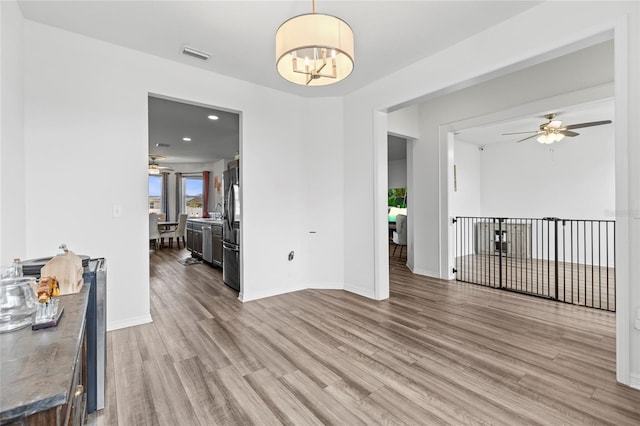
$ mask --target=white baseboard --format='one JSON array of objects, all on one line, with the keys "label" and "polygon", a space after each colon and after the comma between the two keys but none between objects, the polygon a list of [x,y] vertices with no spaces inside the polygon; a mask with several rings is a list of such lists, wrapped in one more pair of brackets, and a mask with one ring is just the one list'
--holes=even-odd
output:
[{"label": "white baseboard", "polygon": [[237,298],[242,302],[246,302],[293,292],[307,289],[340,290],[345,290],[342,283],[326,282],[314,283],[291,288],[283,288],[271,289],[264,291],[253,292],[248,294],[241,292]]},{"label": "white baseboard", "polygon": [[243,292],[239,294],[238,299],[242,302],[247,302],[251,301],[279,295],[292,292],[306,289],[306,287],[302,287],[297,288],[295,287],[279,288],[264,290],[249,293]]},{"label": "white baseboard", "polygon": [[307,288],[312,289],[334,290],[344,290],[344,284],[342,283],[328,282],[314,282],[316,283],[309,284]]},{"label": "white baseboard", "polygon": [[426,270],[424,269],[412,267],[409,265],[407,265],[411,271],[413,273],[419,275],[431,277],[440,279],[440,275],[439,272],[435,272]]},{"label": "white baseboard", "polygon": [[344,285],[344,290],[347,291],[351,292],[358,295],[372,299],[375,299],[375,295],[371,288],[363,289],[355,286],[351,286],[347,284]]},{"label": "white baseboard", "polygon": [[107,323],[107,331],[111,331],[129,327],[150,323],[153,321],[151,315],[147,314],[142,316],[120,320],[118,321],[112,321]]},{"label": "white baseboard", "polygon": [[630,381],[629,386],[638,389],[640,389],[640,375],[634,374],[630,374]]}]

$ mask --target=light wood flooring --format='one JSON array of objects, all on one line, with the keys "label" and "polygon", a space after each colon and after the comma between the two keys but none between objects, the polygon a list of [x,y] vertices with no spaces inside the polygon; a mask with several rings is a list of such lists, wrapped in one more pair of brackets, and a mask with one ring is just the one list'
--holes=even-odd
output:
[{"label": "light wood flooring", "polygon": [[[558,300],[583,306],[614,311],[616,302],[615,269],[611,267],[564,262],[558,262]],[[508,257],[502,257],[503,279],[503,287],[547,297],[555,295],[555,262],[551,260],[537,259],[524,259]],[[500,257],[493,255],[472,254],[456,258],[457,277],[462,281],[497,287],[499,283],[499,273]]]},{"label": "light wood flooring", "polygon": [[640,391],[615,383],[615,314],[453,281],[449,282],[412,275],[397,257],[390,260],[391,298],[377,302],[344,291],[308,290],[241,304],[236,293],[223,284],[220,271],[201,264],[183,267],[176,261],[188,252],[174,248],[151,253],[151,311],[154,323],[108,332],[108,352],[106,408],[89,419],[92,425],[278,425],[471,424],[640,425]]}]

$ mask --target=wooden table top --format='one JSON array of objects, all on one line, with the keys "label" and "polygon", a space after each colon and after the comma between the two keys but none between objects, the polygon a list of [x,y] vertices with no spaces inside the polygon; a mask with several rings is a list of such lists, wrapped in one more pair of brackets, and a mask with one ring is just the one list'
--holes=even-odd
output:
[{"label": "wooden table top", "polygon": [[0,423],[4,424],[66,403],[70,400],[69,392],[73,379],[72,372],[82,344],[90,285],[85,283],[79,293],[60,297],[60,305],[65,308],[57,326],[33,331],[30,326],[0,335],[0,389]]}]

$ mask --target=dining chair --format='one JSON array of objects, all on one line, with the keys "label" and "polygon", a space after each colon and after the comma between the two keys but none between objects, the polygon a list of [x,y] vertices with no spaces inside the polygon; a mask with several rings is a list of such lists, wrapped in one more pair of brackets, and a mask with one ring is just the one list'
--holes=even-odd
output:
[{"label": "dining chair", "polygon": [[406,222],[407,220],[407,216],[399,213],[396,217],[396,229],[393,233],[393,242],[395,245],[393,253],[394,257],[396,251],[399,246],[401,250],[400,253],[400,257],[402,257],[402,253],[403,247],[407,246],[407,226]]},{"label": "dining chair", "polygon": [[149,233],[150,247],[153,243],[153,248],[157,250],[160,246],[159,244],[161,236],[158,228],[158,224],[159,218],[157,214],[149,214]]},{"label": "dining chair", "polygon": [[169,239],[169,247],[172,247],[173,242],[173,238],[176,238],[179,249],[180,247],[180,239],[182,239],[183,245],[186,247],[185,237],[186,233],[186,222],[188,215],[181,212],[178,219],[178,224],[176,228],[172,230],[164,231],[160,233],[163,242],[165,237]]}]

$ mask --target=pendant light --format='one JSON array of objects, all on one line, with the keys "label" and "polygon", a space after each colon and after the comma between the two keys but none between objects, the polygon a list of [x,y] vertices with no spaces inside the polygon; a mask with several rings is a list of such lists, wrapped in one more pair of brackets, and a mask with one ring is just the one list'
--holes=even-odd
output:
[{"label": "pendant light", "polygon": [[346,22],[334,16],[316,13],[315,6],[315,0],[311,0],[313,13],[296,16],[284,22],[278,29],[276,33],[276,57],[278,73],[287,80],[300,85],[313,86],[319,86],[332,84],[342,80],[352,73],[354,65],[354,39],[353,32]]}]

